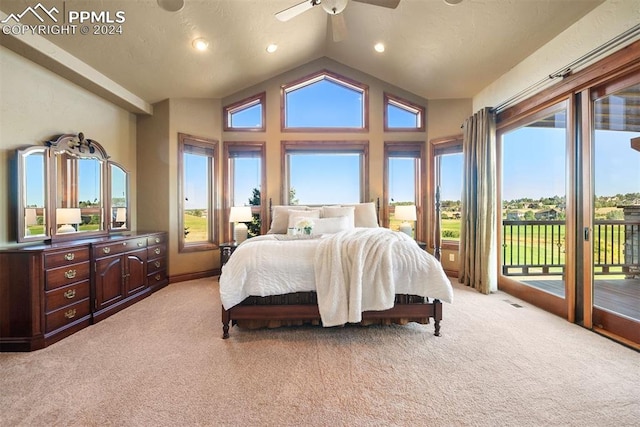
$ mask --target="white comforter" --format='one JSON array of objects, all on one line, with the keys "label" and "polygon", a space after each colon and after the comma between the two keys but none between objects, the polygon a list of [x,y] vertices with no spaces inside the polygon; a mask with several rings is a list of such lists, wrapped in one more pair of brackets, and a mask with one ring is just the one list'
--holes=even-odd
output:
[{"label": "white comforter", "polygon": [[292,239],[279,235],[258,236],[244,242],[237,248],[227,264],[222,269],[220,280],[221,301],[225,309],[233,307],[249,296],[266,296],[305,291],[316,291],[323,326],[331,326],[360,321],[362,311],[387,309],[393,307],[395,294],[413,294],[452,302],[453,296],[451,285],[438,261],[432,256],[418,247],[415,242],[406,235],[383,228],[370,229],[359,228],[312,239]]}]

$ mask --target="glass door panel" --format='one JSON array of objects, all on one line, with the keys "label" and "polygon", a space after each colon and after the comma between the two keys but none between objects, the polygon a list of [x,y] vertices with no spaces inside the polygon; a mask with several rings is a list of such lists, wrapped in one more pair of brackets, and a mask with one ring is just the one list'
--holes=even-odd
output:
[{"label": "glass door panel", "polygon": [[594,126],[592,155],[593,195],[592,218],[593,228],[591,241],[593,249],[593,325],[640,343],[640,244],[640,83],[615,90],[612,83],[610,87],[593,93],[611,93],[596,98],[593,103]]},{"label": "glass door panel", "polygon": [[529,296],[533,293],[539,294],[533,297],[537,304],[544,306],[546,301],[554,299],[559,312],[566,312],[566,303],[557,304],[566,298],[566,218],[567,158],[569,135],[567,128],[567,107],[562,103],[540,114],[529,123],[508,131],[502,135],[501,156],[501,277]]}]

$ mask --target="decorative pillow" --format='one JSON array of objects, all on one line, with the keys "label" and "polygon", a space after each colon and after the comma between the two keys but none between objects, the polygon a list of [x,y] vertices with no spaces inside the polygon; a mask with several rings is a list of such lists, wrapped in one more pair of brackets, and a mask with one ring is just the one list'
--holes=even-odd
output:
[{"label": "decorative pillow", "polygon": [[323,206],[322,217],[325,218],[329,218],[342,217],[344,216],[349,218],[349,222],[352,228],[355,226],[355,207],[351,206]]},{"label": "decorative pillow", "polygon": [[286,234],[289,221],[289,211],[300,211],[304,212],[307,208],[307,206],[289,205],[282,205],[278,206],[272,206],[272,220],[270,229],[267,234]]},{"label": "decorative pillow", "polygon": [[320,218],[320,210],[304,210],[306,211],[298,210],[289,210],[288,228],[295,227],[298,222],[304,219],[310,220],[315,223],[316,219]]},{"label": "decorative pillow", "polygon": [[329,234],[336,233],[341,231],[348,230],[354,228],[353,225],[352,218],[345,216],[337,216],[339,217],[322,218],[313,220],[314,224],[312,231],[312,235]]},{"label": "decorative pillow", "polygon": [[378,219],[376,211],[376,207],[374,202],[368,202],[349,206],[355,206],[354,223],[355,227],[378,228]]}]

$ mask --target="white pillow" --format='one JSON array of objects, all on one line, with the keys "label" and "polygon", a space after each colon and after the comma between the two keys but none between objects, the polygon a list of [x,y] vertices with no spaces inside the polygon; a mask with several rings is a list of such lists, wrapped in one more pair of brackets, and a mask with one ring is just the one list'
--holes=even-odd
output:
[{"label": "white pillow", "polygon": [[305,211],[307,208],[307,206],[290,205],[282,205],[278,206],[272,206],[272,220],[270,229],[267,234],[286,234],[289,221],[289,211]]},{"label": "white pillow", "polygon": [[349,206],[355,206],[354,223],[355,227],[378,228],[378,219],[376,211],[376,207],[374,202],[368,202]]},{"label": "white pillow", "polygon": [[298,210],[290,210],[289,213],[288,228],[295,227],[297,223],[304,219],[307,219],[313,221],[315,225],[316,220],[320,217],[320,210],[308,210],[304,211]]},{"label": "white pillow", "polygon": [[354,228],[353,226],[352,219],[347,216],[341,216],[337,217],[314,219],[314,225],[312,229],[312,235],[329,234],[336,233],[341,231],[348,230]]},{"label": "white pillow", "polygon": [[345,216],[348,217],[352,229],[355,225],[355,206],[323,206],[322,218],[332,218]]}]

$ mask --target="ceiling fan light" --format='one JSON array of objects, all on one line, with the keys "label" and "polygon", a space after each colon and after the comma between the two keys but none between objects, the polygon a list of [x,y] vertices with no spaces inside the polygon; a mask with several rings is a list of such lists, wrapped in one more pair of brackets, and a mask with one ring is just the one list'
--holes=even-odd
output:
[{"label": "ceiling fan light", "polygon": [[197,38],[192,41],[192,45],[196,50],[203,51],[207,50],[209,43],[206,39],[202,38]]},{"label": "ceiling fan light", "polygon": [[163,9],[166,11],[171,12],[176,12],[181,10],[184,6],[184,0],[157,0],[157,4]]},{"label": "ceiling fan light", "polygon": [[331,15],[336,15],[342,12],[346,7],[348,3],[348,0],[323,0],[320,4],[325,11],[327,13]]},{"label": "ceiling fan light", "polygon": [[379,42],[380,43],[376,43],[374,46],[375,51],[381,53],[385,51],[385,46],[383,43]]}]

